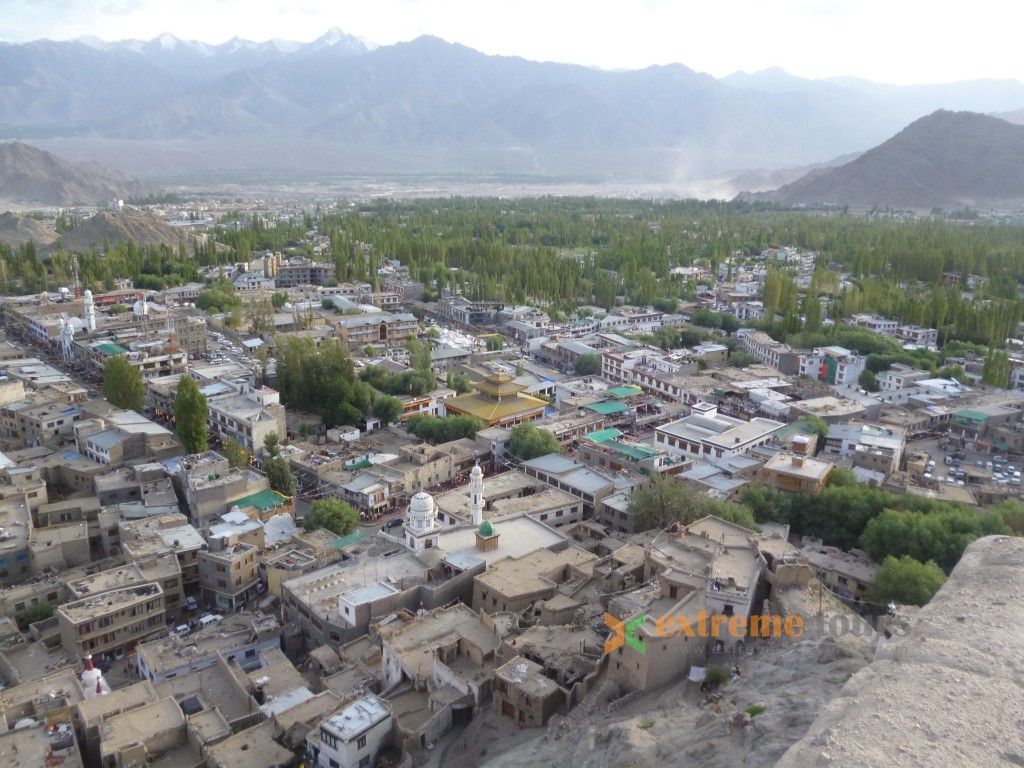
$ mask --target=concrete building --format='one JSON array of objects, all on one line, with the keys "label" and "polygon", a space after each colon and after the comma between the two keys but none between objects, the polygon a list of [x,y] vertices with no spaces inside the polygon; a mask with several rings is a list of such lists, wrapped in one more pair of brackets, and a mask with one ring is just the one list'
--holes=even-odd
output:
[{"label": "concrete building", "polygon": [[868,590],[873,584],[877,566],[865,553],[858,550],[845,552],[835,547],[824,546],[821,540],[805,537],[800,553],[808,562],[821,582],[830,590],[841,597],[850,600],[864,600]]},{"label": "concrete building", "polygon": [[323,720],[318,729],[311,731],[305,742],[318,768],[368,768],[373,765],[381,748],[390,743],[392,732],[392,714],[386,703],[372,694],[366,694],[336,714]]},{"label": "concrete building", "polygon": [[477,527],[485,518],[492,522],[521,515],[528,515],[538,521],[554,527],[571,526],[583,521],[583,502],[579,497],[549,486],[542,481],[517,470],[513,470],[489,476],[485,480],[481,474],[479,520],[475,515],[472,501],[473,491],[464,486],[435,496],[439,521],[446,526],[467,522]]},{"label": "concrete building", "polygon": [[716,405],[708,403],[699,403],[693,406],[691,415],[669,423],[655,427],[655,444],[672,454],[695,458],[701,458],[712,463],[717,463],[741,456],[752,448],[768,443],[775,432],[785,426],[780,422],[758,416],[747,421],[720,414]]},{"label": "concrete building", "polygon": [[632,483],[608,476],[572,459],[556,454],[551,454],[523,462],[521,469],[529,477],[536,478],[550,487],[565,492],[582,500],[584,517],[593,516],[603,500],[616,492],[631,487]]},{"label": "concrete building", "polygon": [[256,597],[260,586],[255,546],[243,543],[230,543],[222,536],[210,536],[209,549],[200,551],[198,557],[199,581],[203,601],[221,611],[239,610]]},{"label": "concrete building", "polygon": [[806,493],[814,495],[820,494],[825,488],[834,468],[832,462],[819,460],[796,454],[780,452],[770,458],[759,470],[758,477],[761,484],[782,491],[792,493]]},{"label": "concrete building", "polygon": [[930,371],[919,370],[903,363],[895,363],[887,370],[876,375],[876,381],[880,391],[885,392],[899,391],[913,386],[920,381],[932,378]]},{"label": "concrete building", "polygon": [[140,642],[155,634],[165,631],[165,602],[163,588],[157,584],[145,584],[111,590],[99,596],[94,596],[60,606],[56,612],[60,629],[61,641],[65,650],[78,659],[90,654],[98,657],[102,655],[119,658],[131,650]]},{"label": "concrete building", "polygon": [[237,614],[226,616],[222,621],[205,628],[201,627],[184,638],[166,637],[138,645],[135,662],[139,676],[156,684],[187,676],[191,672],[210,670],[222,662],[236,663],[244,674],[264,666],[259,655],[267,650],[280,648],[282,632],[280,623],[276,617],[263,615]]},{"label": "concrete building", "polygon": [[314,262],[308,259],[292,258],[277,265],[273,275],[275,289],[287,289],[310,285],[325,285],[335,278],[335,264],[327,262]]},{"label": "concrete building", "polygon": [[855,354],[849,350],[838,346],[829,346],[815,349],[812,354],[804,354],[799,356],[799,375],[805,376],[832,384],[841,385],[858,385],[859,378],[866,366],[866,358]]},{"label": "concrete building", "polygon": [[280,394],[275,390],[265,386],[257,388],[245,387],[240,394],[228,394],[208,399],[208,410],[207,423],[210,434],[218,435],[224,440],[235,439],[249,452],[259,457],[265,455],[264,438],[273,431],[280,436],[287,435],[286,410],[280,403]]},{"label": "concrete building", "polygon": [[270,489],[265,475],[250,468],[240,469],[231,468],[226,458],[213,451],[182,458],[178,477],[192,522],[201,528],[208,528],[213,521],[229,510],[236,501]]},{"label": "concrete building", "polygon": [[900,468],[905,449],[906,441],[903,435],[893,429],[866,424],[835,424],[830,426],[822,451],[823,456],[853,459],[853,465],[874,471],[883,472],[887,477]]},{"label": "concrete building", "polygon": [[563,698],[557,684],[543,674],[543,666],[520,656],[516,656],[494,672],[493,697],[494,710],[502,715],[528,727],[543,727],[559,708]]},{"label": "concrete building", "polygon": [[772,366],[785,374],[796,374],[799,366],[799,355],[787,345],[776,341],[762,331],[749,331],[743,335],[742,343],[744,350],[762,362]]},{"label": "concrete building", "polygon": [[415,316],[407,313],[394,314],[386,313],[373,314],[348,316],[334,320],[338,336],[353,349],[361,348],[369,344],[391,346],[401,345],[406,339],[417,334],[420,327]]},{"label": "concrete building", "polygon": [[891,337],[895,337],[897,329],[899,324],[897,320],[893,320],[876,315],[868,314],[856,314],[851,317],[851,323],[856,326],[870,331],[874,333]]},{"label": "concrete building", "polygon": [[506,612],[519,613],[541,601],[546,601],[579,586],[590,578],[590,572],[598,558],[593,554],[576,546],[556,553],[542,549],[517,558],[509,558],[495,562],[485,572],[475,576],[472,607],[479,612],[493,614]]}]

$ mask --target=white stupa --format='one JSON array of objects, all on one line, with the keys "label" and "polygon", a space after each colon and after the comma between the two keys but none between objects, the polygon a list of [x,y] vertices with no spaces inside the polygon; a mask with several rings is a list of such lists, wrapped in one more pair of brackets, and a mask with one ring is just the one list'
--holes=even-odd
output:
[{"label": "white stupa", "polygon": [[83,672],[81,678],[81,683],[83,690],[84,698],[90,699],[110,693],[111,689],[100,670],[95,668],[92,661],[92,656],[90,655],[85,657],[86,668]]},{"label": "white stupa", "polygon": [[406,537],[406,545],[415,552],[438,547],[439,535],[441,528],[436,519],[437,513],[436,503],[433,497],[423,490],[413,496],[406,517],[405,529]]}]

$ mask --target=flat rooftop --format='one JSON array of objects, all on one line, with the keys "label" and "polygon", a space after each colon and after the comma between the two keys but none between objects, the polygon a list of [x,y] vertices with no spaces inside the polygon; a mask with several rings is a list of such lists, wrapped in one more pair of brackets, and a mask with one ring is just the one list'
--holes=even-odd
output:
[{"label": "flat rooftop", "polygon": [[441,531],[439,539],[439,547],[447,553],[464,555],[491,563],[505,557],[518,557],[538,549],[552,549],[566,545],[568,541],[567,537],[544,524],[527,516],[502,520],[492,524],[499,535],[498,547],[490,551],[481,551],[476,546],[476,529],[468,526]]},{"label": "flat rooftop", "polygon": [[357,700],[337,714],[325,720],[323,724],[344,741],[350,741],[373,726],[389,717],[392,713],[383,702],[374,696],[367,696]]}]

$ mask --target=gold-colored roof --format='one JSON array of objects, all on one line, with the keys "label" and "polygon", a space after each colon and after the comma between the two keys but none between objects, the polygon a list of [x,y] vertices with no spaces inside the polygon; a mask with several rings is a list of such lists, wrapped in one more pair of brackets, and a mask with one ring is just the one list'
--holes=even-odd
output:
[{"label": "gold-colored roof", "polygon": [[494,424],[521,414],[525,415],[537,411],[541,411],[548,404],[544,401],[530,396],[522,395],[496,400],[476,394],[468,394],[443,401],[446,409],[459,414],[477,416],[490,425]]}]

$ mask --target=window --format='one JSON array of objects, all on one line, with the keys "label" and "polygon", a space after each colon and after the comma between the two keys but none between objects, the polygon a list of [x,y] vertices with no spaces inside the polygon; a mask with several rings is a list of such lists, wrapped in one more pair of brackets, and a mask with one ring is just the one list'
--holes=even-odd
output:
[{"label": "window", "polygon": [[365,748],[367,741],[367,737],[364,735],[360,736],[357,742],[357,749],[361,749]]},{"label": "window", "polygon": [[359,764],[359,768],[368,768],[370,761],[370,756],[368,755],[360,759]]}]

